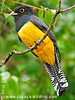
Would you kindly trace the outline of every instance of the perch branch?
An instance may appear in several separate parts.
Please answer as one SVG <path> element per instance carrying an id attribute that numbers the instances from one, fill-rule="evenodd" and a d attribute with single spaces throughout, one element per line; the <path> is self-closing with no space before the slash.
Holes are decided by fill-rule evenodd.
<path id="1" fill-rule="evenodd" d="M 11 51 L 5 59 L 6 60 L 2 61 L 2 65 L 1 63 L 0 67 L 7 63 L 9 59 L 10 59 L 13 54 L 18 54 L 16 55 L 25 54 L 28 52 L 33 51 L 33 49 L 37 48 L 38 44 L 39 46 L 41 42 L 46 38 L 50 31 L 54 23 L 55 19 L 59 13 L 67 11 L 73 8 L 75 8 L 75 5 L 67 9 L 61 10 L 61 0 L 59 0 L 59 5 L 58 9 L 52 18 L 51 23 L 49 27 L 41 39 L 36 42 L 33 46 L 28 48 L 27 50 L 20 52 L 13 50 L 11 50 Z M 10 1 L 11 0 L 9 0 L 9 1 Z"/>

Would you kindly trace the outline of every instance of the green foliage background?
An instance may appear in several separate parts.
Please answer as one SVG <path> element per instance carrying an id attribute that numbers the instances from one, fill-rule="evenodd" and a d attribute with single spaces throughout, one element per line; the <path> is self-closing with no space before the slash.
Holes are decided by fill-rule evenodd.
<path id="1" fill-rule="evenodd" d="M 28 53 L 24 55 L 14 55 L 9 61 L 6 65 L 1 68 L 0 69 L 0 93 L 4 92 L 3 96 L 38 96 L 40 95 L 45 96 L 45 97 L 39 100 L 44 100 L 48 99 L 46 96 L 56 96 L 56 94 L 53 88 L 52 84 L 48 75 L 45 69 L 41 60 L 33 55 L 31 52 Z M 62 13 L 61 14 L 57 16 L 56 21 L 52 30 L 56 36 L 57 40 L 57 43 L 61 53 L 61 65 L 67 79 L 69 83 L 69 87 L 65 94 L 60 97 L 55 98 L 51 98 L 50 100 L 56 100 L 54 99 L 60 100 L 58 99 L 65 100 L 75 100 L 75 59 L 75 9 L 72 9 L 72 10 Z M 1 13 L 0 16 L 0 63 L 7 55 L 12 49 L 14 49 L 18 51 L 22 51 L 26 49 L 27 49 L 24 44 L 19 42 L 17 35 L 17 33 L 15 30 L 15 25 L 13 17 L 6 14 L 2 15 Z M 42 6 L 51 10 L 56 10 L 58 7 L 58 0 L 16 0 L 20 2 L 21 2 L 35 6 L 39 7 Z M 0 11 L 2 11 L 8 13 L 9 13 L 9 10 L 6 8 L 8 7 L 14 10 L 14 8 L 18 6 L 18 4 L 12 3 L 6 0 L 7 1 L 3 0 L 2 1 L 3 4 L 0 4 Z M 49 25 L 52 17 L 53 16 L 53 12 L 52 14 L 46 13 L 43 19 L 43 11 L 37 11 L 37 16 L 38 16 L 43 20 L 44 20 L 47 25 Z M 75 4 L 75 0 L 62 0 L 62 9 L 67 8 Z M 13 98 L 12 100 L 22 100 L 19 98 L 17 99 Z M 5 82 L 3 84 L 2 81 L 4 78 Z M 10 99 L 3 98 L 5 99 L 3 100 L 10 100 Z M 33 98 L 31 99 L 27 99 L 29 100 L 33 100 Z M 38 100 L 36 97 L 34 100 Z M 6 87 L 1 87 L 4 85 Z M 24 98 L 23 100 L 25 100 Z"/>

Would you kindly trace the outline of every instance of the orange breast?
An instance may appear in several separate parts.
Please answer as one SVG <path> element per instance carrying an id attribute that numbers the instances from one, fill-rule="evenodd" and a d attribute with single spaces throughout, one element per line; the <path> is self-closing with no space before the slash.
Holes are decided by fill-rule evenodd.
<path id="1" fill-rule="evenodd" d="M 19 31 L 18 34 L 21 39 L 27 47 L 29 47 L 35 44 L 34 41 L 38 41 L 36 40 L 41 39 L 44 34 L 40 29 L 35 26 L 32 22 L 28 21 Z M 37 46 L 37 48 L 32 51 L 38 56 L 38 57 L 42 59 L 42 61 L 51 65 L 54 65 L 55 61 L 55 56 L 54 45 L 51 39 L 47 36 L 41 44 L 42 45 Z"/>

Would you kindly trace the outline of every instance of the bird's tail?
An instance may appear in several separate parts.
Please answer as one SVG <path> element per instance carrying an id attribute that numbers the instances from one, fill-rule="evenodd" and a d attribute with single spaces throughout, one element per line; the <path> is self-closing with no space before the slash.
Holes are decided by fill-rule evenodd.
<path id="1" fill-rule="evenodd" d="M 50 66 L 50 65 L 46 63 L 47 64 L 44 64 L 47 71 L 50 77 L 54 88 L 58 96 L 61 96 L 65 91 L 68 87 L 68 83 L 64 74 L 64 72 L 63 72 L 59 62 L 58 58 L 55 60 L 57 60 L 55 64 L 53 65 L 55 66 Z"/>

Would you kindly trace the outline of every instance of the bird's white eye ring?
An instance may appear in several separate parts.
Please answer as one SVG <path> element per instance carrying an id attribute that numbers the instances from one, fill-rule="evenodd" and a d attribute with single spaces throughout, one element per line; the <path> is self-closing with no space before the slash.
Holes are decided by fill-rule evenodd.
<path id="1" fill-rule="evenodd" d="M 20 8 L 19 11 L 20 13 L 24 13 L 25 9 L 24 11 L 24 8 Z"/>

